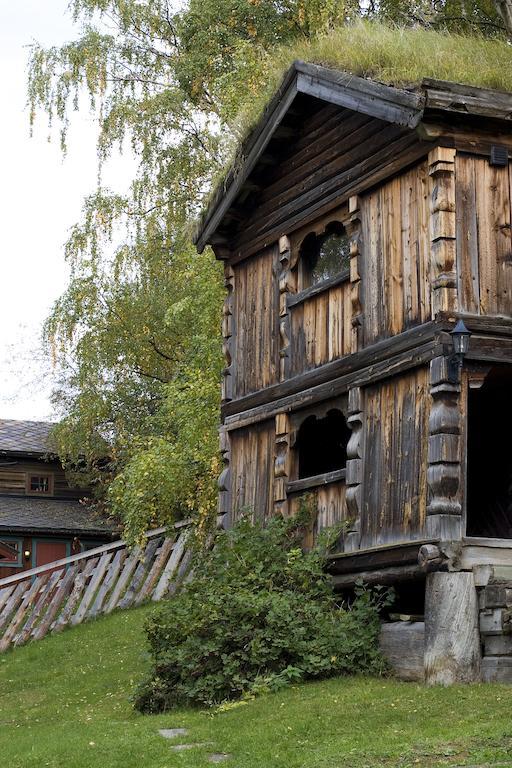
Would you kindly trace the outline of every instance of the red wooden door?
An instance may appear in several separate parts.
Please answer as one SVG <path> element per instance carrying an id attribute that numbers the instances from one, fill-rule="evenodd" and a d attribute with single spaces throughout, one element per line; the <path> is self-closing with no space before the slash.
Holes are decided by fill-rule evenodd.
<path id="1" fill-rule="evenodd" d="M 67 543 L 64 541 L 37 541 L 35 544 L 35 566 L 40 566 L 67 557 Z"/>

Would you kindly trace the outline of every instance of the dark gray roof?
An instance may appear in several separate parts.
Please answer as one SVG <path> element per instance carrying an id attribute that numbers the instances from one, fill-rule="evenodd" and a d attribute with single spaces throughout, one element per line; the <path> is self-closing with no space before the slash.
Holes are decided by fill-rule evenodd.
<path id="1" fill-rule="evenodd" d="M 4 419 L 0 419 L 0 452 L 13 453 L 27 453 L 40 455 L 51 452 L 49 436 L 51 430 L 55 425 L 55 423 L 39 421 L 27 421 Z"/>
<path id="2" fill-rule="evenodd" d="M 79 534 L 87 533 L 92 534 L 108 534 L 116 530 L 115 526 L 78 501 L 5 496 L 0 496 L 0 532 L 29 532 Z"/>

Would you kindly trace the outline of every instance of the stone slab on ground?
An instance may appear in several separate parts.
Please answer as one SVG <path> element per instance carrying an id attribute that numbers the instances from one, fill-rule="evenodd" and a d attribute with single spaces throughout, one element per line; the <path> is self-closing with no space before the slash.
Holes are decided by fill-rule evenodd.
<path id="1" fill-rule="evenodd" d="M 224 753 L 213 753 L 209 755 L 208 756 L 208 761 L 211 763 L 217 764 L 229 759 L 231 755 Z"/>
<path id="2" fill-rule="evenodd" d="M 171 728 L 169 729 L 160 729 L 159 734 L 165 738 L 169 739 L 173 739 L 179 736 L 183 736 L 188 735 L 188 730 L 185 728 Z"/>
<path id="3" fill-rule="evenodd" d="M 184 744 L 179 744 L 171 745 L 171 749 L 178 752 L 190 749 L 203 748 L 210 745 L 210 743 L 186 743 Z"/>

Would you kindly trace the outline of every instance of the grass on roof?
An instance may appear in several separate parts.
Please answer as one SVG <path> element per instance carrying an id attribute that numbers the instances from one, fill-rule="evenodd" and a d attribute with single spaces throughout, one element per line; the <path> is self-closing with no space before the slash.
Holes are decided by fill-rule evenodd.
<path id="1" fill-rule="evenodd" d="M 512 46 L 503 40 L 456 34 L 420 28 L 405 28 L 377 22 L 360 21 L 308 40 L 300 40 L 289 46 L 278 48 L 263 62 L 260 75 L 247 90 L 247 99 L 237 118 L 234 132 L 240 139 L 232 149 L 223 168 L 215 175 L 200 220 L 205 218 L 209 204 L 218 199 L 225 189 L 226 173 L 231 166 L 237 168 L 243 160 L 240 150 L 242 144 L 261 117 L 265 108 L 280 85 L 285 73 L 294 61 L 299 60 L 341 70 L 399 87 L 408 87 L 420 83 L 423 78 L 446 80 L 464 84 L 512 92 Z"/>
<path id="2" fill-rule="evenodd" d="M 269 59 L 264 88 L 257 94 L 251 93 L 250 102 L 239 117 L 245 133 L 257 122 L 264 108 L 279 85 L 286 70 L 296 59 L 342 70 L 397 86 L 409 86 L 420 83 L 426 77 L 512 92 L 512 46 L 502 40 L 460 35 L 421 28 L 404 28 L 381 23 L 361 21 L 309 40 L 298 41 L 292 46 L 279 48 Z"/>

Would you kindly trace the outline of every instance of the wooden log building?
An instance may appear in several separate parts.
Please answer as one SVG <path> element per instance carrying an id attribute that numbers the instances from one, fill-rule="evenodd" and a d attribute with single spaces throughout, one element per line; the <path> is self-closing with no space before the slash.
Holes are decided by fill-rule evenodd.
<path id="1" fill-rule="evenodd" d="M 119 531 L 107 520 L 93 513 L 87 504 L 83 503 L 90 489 L 70 486 L 58 456 L 51 449 L 50 433 L 54 423 L 0 419 L 0 579 L 82 552 L 119 537 Z"/>
<path id="2" fill-rule="evenodd" d="M 386 641 L 402 659 L 408 647 L 421 661 L 408 676 L 444 683 L 460 680 L 512 680 L 512 636 L 508 634 L 512 585 L 512 452 L 508 439 L 512 431 L 512 190 L 512 94 L 428 79 L 411 88 L 394 87 L 317 65 L 295 62 L 202 218 L 195 240 L 200 252 L 208 243 L 225 265 L 224 350 L 221 444 L 224 466 L 220 481 L 219 511 L 231 521 L 248 509 L 257 517 L 292 513 L 306 497 L 316 510 L 315 531 L 343 521 L 343 533 L 329 566 L 337 589 L 351 589 L 357 581 L 395 585 L 398 612 L 418 616 L 420 621 L 387 626 Z M 454 327 L 460 318 L 472 334 L 467 354 L 454 357 Z"/>

